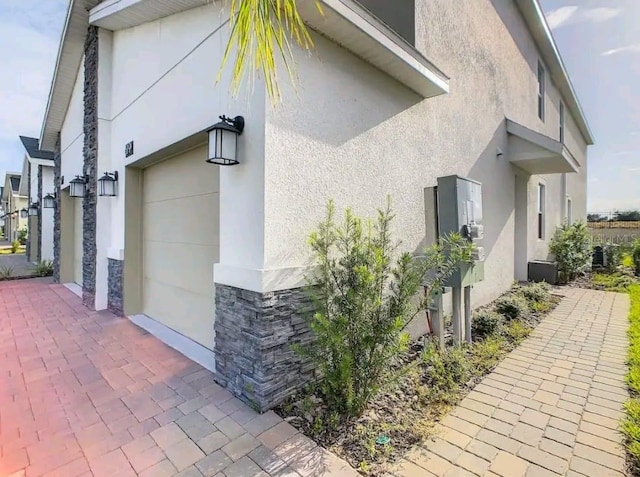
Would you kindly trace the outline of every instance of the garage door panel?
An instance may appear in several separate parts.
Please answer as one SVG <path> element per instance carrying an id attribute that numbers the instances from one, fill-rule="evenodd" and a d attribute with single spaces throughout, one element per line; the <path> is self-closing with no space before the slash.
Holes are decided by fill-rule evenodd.
<path id="1" fill-rule="evenodd" d="M 145 183 L 143 199 L 144 203 L 178 198 L 188 195 L 195 196 L 219 191 L 219 168 L 206 163 L 207 151 L 206 146 L 192 150 L 172 159 L 164 161 L 145 170 Z"/>
<path id="2" fill-rule="evenodd" d="M 187 197 L 166 201 L 148 203 L 144 205 L 144 215 L 153 217 L 153 220 L 145 220 L 143 228 L 143 234 L 144 240 L 159 240 L 176 243 L 217 244 L 219 239 L 217 231 L 219 220 L 219 194 L 208 194 L 203 196 Z"/>
<path id="3" fill-rule="evenodd" d="M 158 281 L 170 285 L 202 294 L 211 294 L 211 286 L 213 282 L 213 264 L 218 261 L 218 247 L 188 244 L 176 245 L 171 243 L 155 241 L 146 241 L 144 249 L 144 278 L 154 281 Z M 156 257 L 163 257 L 157 260 Z"/>
<path id="4" fill-rule="evenodd" d="M 152 280 L 144 279 L 144 306 L 146 314 L 177 332 L 192 339 L 209 349 L 213 349 L 214 339 L 213 319 L 214 315 L 214 301 L 212 292 L 207 295 L 197 294 Z"/>

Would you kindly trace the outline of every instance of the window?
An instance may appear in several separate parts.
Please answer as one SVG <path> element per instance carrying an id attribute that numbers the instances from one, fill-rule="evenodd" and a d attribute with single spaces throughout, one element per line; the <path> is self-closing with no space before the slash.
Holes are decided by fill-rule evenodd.
<path id="1" fill-rule="evenodd" d="M 537 209 L 538 235 L 538 239 L 545 239 L 545 205 L 546 201 L 545 194 L 545 186 L 542 184 L 538 184 L 538 194 Z"/>
<path id="2" fill-rule="evenodd" d="M 568 224 L 572 224 L 573 220 L 572 219 L 572 200 L 571 198 L 567 198 L 567 222 Z"/>
<path id="3" fill-rule="evenodd" d="M 561 100 L 559 104 L 559 141 L 564 144 L 564 105 Z"/>
<path id="4" fill-rule="evenodd" d="M 543 122 L 545 118 L 545 70 L 541 62 L 538 62 L 538 116 Z"/>

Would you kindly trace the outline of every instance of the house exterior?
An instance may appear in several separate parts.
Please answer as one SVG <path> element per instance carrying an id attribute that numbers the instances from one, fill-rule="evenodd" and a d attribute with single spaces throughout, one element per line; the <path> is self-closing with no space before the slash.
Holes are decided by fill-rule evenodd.
<path id="1" fill-rule="evenodd" d="M 20 196 L 27 196 L 28 212 L 28 227 L 29 233 L 26 246 L 27 259 L 32 262 L 38 262 L 42 260 L 53 261 L 54 257 L 53 244 L 53 209 L 42 207 L 44 194 L 54 193 L 53 171 L 54 167 L 54 154 L 50 151 L 39 150 L 39 139 L 23 136 L 19 137 L 25 149 L 25 155 L 23 161 L 23 167 L 20 184 Z"/>
<path id="2" fill-rule="evenodd" d="M 20 188 L 21 174 L 16 172 L 6 172 L 5 177 L 1 200 L 3 211 L 5 238 L 11 242 L 17 240 L 19 231 L 27 228 L 28 224 L 27 219 L 24 215 L 26 213 L 27 201 L 27 197 L 20 194 Z"/>
<path id="3" fill-rule="evenodd" d="M 5 222 L 4 215 L 5 217 L 5 212 L 3 206 L 4 203 L 2 199 L 4 190 L 4 186 L 0 186 L 0 238 L 5 239 L 5 234 L 4 230 Z"/>
<path id="4" fill-rule="evenodd" d="M 485 304 L 510 286 L 514 279 L 526 279 L 529 260 L 548 258 L 548 243 L 557 225 L 586 216 L 587 147 L 594 140 L 537 0 L 415 1 L 382 2 L 377 0 L 322 0 L 322 16 L 311 2 L 299 2 L 300 13 L 311 28 L 316 50 L 311 55 L 295 48 L 298 80 L 295 88 L 282 79 L 282 104 L 272 107 L 261 81 L 245 86 L 236 99 L 229 94 L 230 67 L 215 81 L 230 32 L 226 2 L 146 0 L 71 0 L 40 140 L 42 149 L 54 151 L 56 200 L 54 234 L 55 277 L 81 294 L 86 306 L 122 313 L 216 373 L 218 381 L 241 398 L 263 409 L 276 405 L 313 372 L 290 348 L 310 337 L 304 318 L 310 303 L 302 288 L 310 265 L 306 239 L 324 215 L 326 202 L 332 197 L 339 209 L 349 206 L 359 215 L 373 215 L 390 194 L 395 210 L 394 234 L 407 250 L 420 251 L 430 234 L 425 191 L 441 177 L 456 174 L 481 182 L 485 236 L 485 279 L 473 288 L 473 305 Z M 238 139 L 237 166 L 223 167 L 208 164 L 208 130 L 221 115 L 244 116 L 245 127 Z M 98 181 L 104 172 L 118 173 L 115 197 L 98 196 Z M 71 198 L 72 179 L 86 182 L 81 198 Z"/>

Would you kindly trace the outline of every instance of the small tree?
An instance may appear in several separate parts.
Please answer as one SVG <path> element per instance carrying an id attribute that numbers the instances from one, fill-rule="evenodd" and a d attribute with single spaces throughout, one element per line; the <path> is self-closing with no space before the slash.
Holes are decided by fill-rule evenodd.
<path id="1" fill-rule="evenodd" d="M 551 241 L 550 250 L 558 264 L 559 272 L 559 278 L 562 283 L 566 283 L 574 279 L 578 276 L 584 273 L 589 269 L 592 258 L 589 233 L 584 223 L 579 221 L 570 225 L 566 224 L 557 229 L 555 234 Z"/>
<path id="2" fill-rule="evenodd" d="M 407 253 L 396 254 L 398 244 L 392 241 L 390 227 L 393 217 L 389 202 L 385 210 L 379 210 L 375 223 L 359 219 L 347 208 L 343 224 L 339 226 L 334 222 L 334 205 L 330 202 L 327 208 L 327 216 L 311 236 L 309 241 L 317 266 L 310 278 L 309 293 L 316 307 L 310 325 L 316 336 L 316 341 L 301 351 L 314 361 L 322 377 L 320 385 L 327 404 L 334 411 L 349 415 L 358 415 L 383 384 L 392 378 L 392 363 L 408 346 L 410 338 L 405 329 L 417 314 L 431 302 L 432 295 L 417 297 L 421 286 L 426 285 L 428 290 L 439 290 L 444 279 L 452 274 L 463 260 L 470 261 L 472 246 L 458 235 L 449 237 L 425 251 L 424 255 L 417 257 Z"/>

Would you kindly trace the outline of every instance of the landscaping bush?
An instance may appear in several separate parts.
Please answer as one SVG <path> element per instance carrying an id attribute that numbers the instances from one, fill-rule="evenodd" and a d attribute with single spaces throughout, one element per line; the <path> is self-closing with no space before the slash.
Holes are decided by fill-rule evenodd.
<path id="1" fill-rule="evenodd" d="M 445 350 L 441 350 L 437 345 L 435 341 L 430 341 L 425 347 L 422 353 L 421 358 L 422 363 L 426 366 L 426 371 L 423 378 L 429 389 L 429 395 L 430 399 L 450 401 L 452 393 L 456 393 L 460 388 L 468 382 L 471 376 L 471 369 L 463 348 L 459 347 L 446 348 Z"/>
<path id="2" fill-rule="evenodd" d="M 423 256 L 415 257 L 408 253 L 396 254 L 397 246 L 391 239 L 390 227 L 393 217 L 389 203 L 385 210 L 380 210 L 375 223 L 359 219 L 347 208 L 343 224 L 337 226 L 334 220 L 334 207 L 330 201 L 325 219 L 311 236 L 309 242 L 317 265 L 309 278 L 308 292 L 315 306 L 316 313 L 310 318 L 310 325 L 316 339 L 307 346 L 294 348 L 314 363 L 321 377 L 319 388 L 329 409 L 344 415 L 358 415 L 383 385 L 394 379 L 391 365 L 408 346 L 411 339 L 405 329 L 419 312 L 426 309 L 432 298 L 433 291 L 440 289 L 444 279 L 452 274 L 463 260 L 470 261 L 471 245 L 458 235 L 454 235 L 427 249 Z M 428 293 L 416 301 L 418 293 L 426 283 Z"/>
<path id="3" fill-rule="evenodd" d="M 551 241 L 549 249 L 554 256 L 558 264 L 559 277 L 560 283 L 568 283 L 586 272 L 590 267 L 592 259 L 591 242 L 588 230 L 583 222 L 579 221 L 569 225 L 565 223 L 563 226 L 557 229 L 555 234 Z"/>
<path id="4" fill-rule="evenodd" d="M 622 252 L 620 246 L 613 244 L 608 243 L 603 247 L 603 251 L 606 259 L 607 266 L 607 270 L 611 272 L 616 271 L 621 264 L 622 258 Z"/>
<path id="5" fill-rule="evenodd" d="M 48 260 L 42 260 L 37 263 L 35 270 L 35 275 L 41 277 L 45 277 L 53 275 L 53 262 Z"/>
<path id="6" fill-rule="evenodd" d="M 638 239 L 633 242 L 631 253 L 632 258 L 636 276 L 640 276 L 640 239 Z"/>
<path id="7" fill-rule="evenodd" d="M 14 240 L 11 245 L 11 253 L 14 254 L 18 251 L 20 247 L 20 243 L 18 240 Z"/>
<path id="8" fill-rule="evenodd" d="M 497 332 L 498 331 L 503 320 L 502 316 L 497 312 L 487 309 L 483 309 L 474 313 L 472 320 L 472 335 L 474 338 L 483 339 Z"/>
<path id="9" fill-rule="evenodd" d="M 505 317 L 505 319 L 509 321 L 514 320 L 518 320 L 526 318 L 529 314 L 529 305 L 526 299 L 516 293 L 505 295 L 496 300 L 494 305 L 497 312 Z"/>
<path id="10" fill-rule="evenodd" d="M 28 233 L 26 228 L 24 228 L 18 231 L 18 233 L 17 241 L 18 241 L 20 245 L 25 245 L 27 241 L 27 233 Z"/>
<path id="11" fill-rule="evenodd" d="M 537 303 L 543 303 L 551 301 L 551 286 L 545 282 L 541 282 L 539 283 L 531 283 L 517 288 L 516 292 L 525 298 L 530 304 Z"/>
<path id="12" fill-rule="evenodd" d="M 6 265 L 2 265 L 1 267 L 0 265 L 0 279 L 7 279 L 12 277 L 14 272 L 14 267 Z"/>

